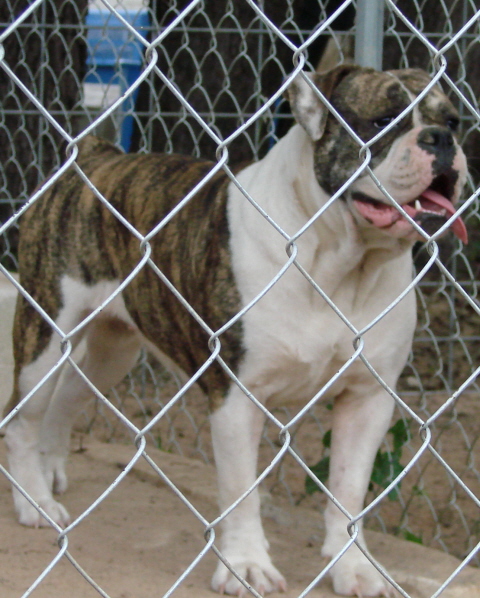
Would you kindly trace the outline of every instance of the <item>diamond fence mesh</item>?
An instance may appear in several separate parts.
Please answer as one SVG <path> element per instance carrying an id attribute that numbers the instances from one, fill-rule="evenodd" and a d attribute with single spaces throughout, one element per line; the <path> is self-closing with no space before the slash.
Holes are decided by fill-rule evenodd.
<path id="1" fill-rule="evenodd" d="M 282 97 L 271 100 L 303 56 L 306 70 L 316 68 L 322 59 L 331 66 L 354 58 L 356 2 L 294 0 L 254 2 L 148 2 L 89 3 L 85 0 L 6 0 L 0 7 L 0 94 L 0 169 L 1 265 L 6 276 L 17 269 L 18 214 L 40 195 L 36 189 L 53 170 L 58 175 L 71 164 L 76 140 L 89 132 L 105 137 L 131 152 L 175 152 L 219 161 L 228 147 L 228 165 L 262 158 L 287 131 L 293 119 Z M 467 247 L 449 235 L 438 241 L 439 258 L 414 285 L 418 303 L 418 323 L 411 354 L 398 385 L 399 401 L 390 431 L 378 453 L 367 501 L 382 497 L 366 514 L 367 527 L 441 550 L 478 566 L 480 475 L 478 463 L 480 428 L 478 415 L 480 335 L 478 280 L 480 272 L 480 221 L 478 200 L 480 141 L 478 98 L 480 94 L 480 12 L 472 1 L 460 0 L 454 2 L 386 0 L 384 7 L 383 68 L 419 67 L 440 75 L 441 84 L 459 111 L 461 141 L 469 162 L 470 176 L 466 192 L 467 206 L 463 216 L 471 239 Z M 81 416 L 75 427 L 75 446 L 81 445 L 85 436 L 119 444 L 137 439 L 136 463 L 146 445 L 211 463 L 207 403 L 197 386 L 185 391 L 184 382 L 144 353 L 132 374 L 110 393 L 109 402 L 99 399 Z M 324 401 L 311 408 L 291 429 L 291 447 L 322 481 L 328 459 L 332 404 Z M 324 507 L 327 498 L 308 482 L 305 471 L 293 458 L 285 458 L 262 483 L 272 494 L 304 507 Z M 283 445 L 277 422 L 289 427 L 296 410 L 285 408 L 271 411 L 276 419 L 265 426 L 259 468 L 268 467 Z M 60 534 L 59 553 L 23 594 L 35 593 L 63 557 L 68 558 L 68 534 Z M 416 272 L 432 262 L 426 246 L 414 247 Z M 386 496 L 385 489 L 407 464 L 415 461 L 407 476 Z M 416 461 L 423 439 L 419 429 L 430 431 L 429 452 Z M 85 573 L 81 573 L 98 595 L 110 595 Z M 196 560 L 178 575 L 174 590 L 196 566 Z M 203 526 L 210 524 L 199 514 Z"/>

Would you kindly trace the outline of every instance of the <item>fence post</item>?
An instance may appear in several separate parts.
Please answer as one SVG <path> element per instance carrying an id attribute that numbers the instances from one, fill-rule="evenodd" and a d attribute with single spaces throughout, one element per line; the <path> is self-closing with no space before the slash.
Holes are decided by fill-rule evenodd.
<path id="1" fill-rule="evenodd" d="M 378 70 L 382 70 L 383 46 L 383 29 L 384 7 L 384 0 L 357 0 L 356 28 L 355 45 L 355 62 L 361 66 L 368 67 L 372 67 Z"/>

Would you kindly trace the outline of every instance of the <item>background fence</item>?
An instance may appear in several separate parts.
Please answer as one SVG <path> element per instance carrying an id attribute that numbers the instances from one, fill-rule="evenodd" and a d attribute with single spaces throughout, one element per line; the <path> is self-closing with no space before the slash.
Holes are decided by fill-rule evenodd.
<path id="1" fill-rule="evenodd" d="M 0 98 L 0 217 L 6 224 L 1 230 L 1 262 L 9 271 L 16 268 L 17 227 L 9 218 L 31 195 L 36 186 L 65 160 L 65 140 L 56 122 L 73 138 L 95 121 L 95 133 L 111 138 L 129 151 L 175 151 L 213 159 L 218 145 L 196 119 L 190 106 L 220 138 L 226 138 L 260 109 L 292 69 L 293 51 L 247 2 L 199 2 L 190 9 L 190 2 L 151 0 L 147 6 L 123 1 L 113 5 L 131 24 L 131 29 L 102 3 L 88 6 L 86 0 L 7 0 L 0 5 Z M 478 311 L 464 297 L 463 290 L 477 305 L 480 268 L 480 219 L 478 201 L 473 200 L 464 217 L 471 239 L 467 247 L 450 237 L 441 241 L 441 260 L 457 283 L 433 268 L 418 286 L 418 325 L 412 353 L 399 385 L 400 395 L 426 420 L 469 378 L 471 383 L 433 424 L 433 445 L 476 496 L 476 502 L 434 458 L 424 460 L 402 485 L 393 500 L 384 500 L 370 517 L 369 526 L 466 558 L 477 545 L 480 531 L 478 450 L 480 433 L 477 377 L 480 360 L 480 322 Z M 448 66 L 442 84 L 461 113 L 461 138 L 472 174 L 466 196 L 477 192 L 480 176 L 480 139 L 478 101 L 480 94 L 480 12 L 472 1 L 460 0 L 386 1 L 383 7 L 383 68 L 421 67 L 434 72 L 445 57 Z M 356 31 L 355 16 L 363 3 L 304 0 L 267 0 L 258 6 L 291 42 L 300 47 L 321 26 L 323 32 L 304 48 L 312 68 L 323 56 L 328 40 L 333 40 L 338 61 L 351 59 Z M 206 408 L 194 391 L 186 395 L 151 432 L 151 440 L 162 449 L 211 461 Z M 112 401 L 141 427 L 171 397 L 177 381 L 145 355 L 133 375 L 112 392 Z M 228 146 L 232 163 L 262 157 L 292 123 L 283 102 L 277 102 Z M 329 408 L 320 404 L 300 425 L 293 440 L 309 465 L 321 463 L 328 453 Z M 130 436 L 120 421 L 100 403 L 79 422 L 76 432 L 94 434 L 103 440 L 120 442 Z M 388 437 L 381 451 L 391 456 L 388 471 L 370 490 L 378 493 L 393 468 L 392 446 L 400 438 L 403 465 L 416 453 L 419 442 L 414 424 L 398 411 L 393 422 L 400 422 Z M 286 462 L 267 482 L 273 493 L 286 494 L 293 503 L 324 500 L 320 496 L 309 497 L 304 478 L 293 464 Z M 277 450 L 276 431 L 266 428 L 262 457 L 266 463 Z M 151 58 L 145 47 L 162 32 L 166 34 L 156 46 L 158 70 L 144 71 Z M 140 85 L 112 112 L 113 104 L 136 81 Z M 426 262 L 426 252 L 420 247 L 415 248 L 417 266 Z M 286 421 L 293 415 L 286 410 L 275 414 Z M 159 73 L 175 86 L 175 94 Z"/>

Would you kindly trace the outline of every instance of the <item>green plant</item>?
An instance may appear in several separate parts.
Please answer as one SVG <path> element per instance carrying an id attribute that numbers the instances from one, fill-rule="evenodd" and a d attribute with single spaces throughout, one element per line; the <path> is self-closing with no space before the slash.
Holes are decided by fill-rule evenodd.
<path id="1" fill-rule="evenodd" d="M 423 542 L 422 538 L 406 530 L 403 530 L 402 533 L 404 539 L 418 544 L 423 544 Z"/>
<path id="2" fill-rule="evenodd" d="M 164 450 L 163 447 L 162 439 L 160 434 L 157 434 L 154 438 L 156 448 L 160 450 Z"/>
<path id="3" fill-rule="evenodd" d="M 403 445 L 410 439 L 409 422 L 403 419 L 399 419 L 388 431 L 391 436 L 391 450 L 378 450 L 374 463 L 369 488 L 373 492 L 377 486 L 384 490 L 403 470 L 401 462 Z M 328 430 L 323 437 L 322 442 L 324 455 L 321 460 L 309 469 L 322 483 L 326 483 L 328 476 L 330 458 L 328 453 L 330 448 L 331 440 L 331 430 Z M 308 495 L 320 490 L 319 486 L 308 475 L 305 481 L 305 490 Z M 388 495 L 391 500 L 397 500 L 399 484 Z"/>

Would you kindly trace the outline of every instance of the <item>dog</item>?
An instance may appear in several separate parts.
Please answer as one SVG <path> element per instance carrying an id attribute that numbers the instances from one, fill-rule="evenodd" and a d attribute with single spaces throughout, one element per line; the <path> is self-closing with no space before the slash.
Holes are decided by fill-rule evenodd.
<path id="1" fill-rule="evenodd" d="M 411 245 L 429 237 L 421 230 L 446 224 L 466 243 L 466 227 L 454 210 L 467 177 L 466 159 L 455 137 L 459 115 L 437 85 L 408 112 L 403 112 L 431 81 L 424 71 L 412 69 L 381 72 L 346 64 L 325 73 L 297 74 L 286 91 L 296 123 L 263 159 L 237 170 L 236 179 L 247 195 L 210 161 L 176 155 L 128 155 L 106 142 L 89 136 L 80 143 L 77 165 L 112 207 L 106 207 L 72 167 L 22 216 L 19 249 L 20 283 L 62 332 L 54 331 L 27 299 L 19 296 L 14 325 L 15 383 L 8 411 L 19 410 L 8 422 L 6 434 L 11 475 L 52 520 L 64 527 L 70 519 L 66 509 L 52 496 L 67 489 L 65 469 L 72 422 L 93 391 L 72 366 L 55 369 L 21 407 L 17 406 L 61 359 L 63 332 L 74 349 L 83 338 L 86 346 L 77 365 L 102 394 L 122 379 L 134 364 L 142 346 L 195 379 L 210 401 L 212 434 L 222 512 L 244 494 L 244 499 L 222 520 L 221 552 L 237 573 L 261 593 L 286 589 L 286 581 L 271 561 L 261 521 L 259 493 L 255 486 L 257 455 L 264 419 L 262 408 L 292 403 L 303 406 L 314 398 L 334 398 L 329 490 L 352 517 L 362 511 L 374 459 L 392 417 L 394 400 L 368 369 L 372 367 L 387 387 L 393 389 L 409 355 L 416 321 L 415 292 L 408 293 L 371 326 L 372 322 L 406 290 L 412 279 Z M 357 539 L 329 570 L 338 594 L 364 596 L 389 595 L 390 585 L 369 560 L 360 519 Z M 326 536 L 321 555 L 333 560 L 350 540 L 345 514 L 330 500 L 325 512 Z M 14 504 L 20 523 L 33 527 L 48 524 L 33 504 L 14 487 Z M 241 594 L 247 590 L 221 561 L 211 584 L 220 593 Z M 357 138 L 366 142 L 380 135 L 371 146 L 370 167 L 381 187 L 365 169 L 354 175 L 365 162 Z M 326 106 L 317 90 L 348 123 L 353 135 Z M 205 178 L 189 201 L 179 204 Z M 120 287 L 138 265 L 136 275 Z"/>

